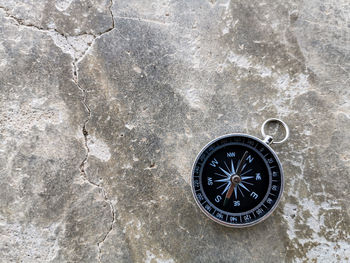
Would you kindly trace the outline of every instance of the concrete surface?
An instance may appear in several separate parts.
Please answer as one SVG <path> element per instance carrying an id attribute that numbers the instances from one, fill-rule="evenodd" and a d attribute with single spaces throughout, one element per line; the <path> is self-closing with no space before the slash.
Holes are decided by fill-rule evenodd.
<path id="1" fill-rule="evenodd" d="M 174 1 L 44 0 L 40 1 L 0 0 L 0 262 L 286 262 L 350 262 L 349 174 L 350 168 L 350 2 L 345 0 L 224 1 L 186 0 Z M 269 117 L 281 117 L 292 128 L 289 142 L 274 147 L 284 166 L 286 183 L 284 196 L 276 212 L 267 221 L 247 229 L 228 229 L 207 219 L 194 204 L 189 183 L 191 166 L 198 151 L 211 139 L 230 132 L 243 132 L 258 136 L 261 123 Z"/>

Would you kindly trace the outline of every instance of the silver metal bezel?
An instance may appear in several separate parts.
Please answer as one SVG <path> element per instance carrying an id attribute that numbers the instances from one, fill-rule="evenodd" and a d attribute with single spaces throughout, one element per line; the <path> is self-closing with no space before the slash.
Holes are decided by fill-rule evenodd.
<path id="1" fill-rule="evenodd" d="M 191 181 L 191 188 L 193 197 L 201 211 L 208 217 L 215 222 L 228 227 L 235 228 L 243 228 L 255 225 L 263 221 L 271 215 L 274 211 L 278 205 L 283 194 L 284 188 L 284 174 L 283 170 L 282 165 L 277 155 L 274 151 L 270 146 L 260 139 L 254 136 L 242 133 L 234 133 L 230 134 L 227 134 L 216 138 L 211 141 L 204 146 L 198 154 L 192 166 Z M 234 137 L 237 136 L 247 137 L 253 139 L 259 142 L 265 146 L 272 154 L 276 160 L 277 163 L 280 170 L 281 180 L 281 187 L 278 198 L 272 208 L 262 217 L 254 222 L 241 224 L 232 224 L 220 221 L 215 217 L 209 213 L 202 207 L 197 198 L 195 194 L 194 187 L 194 169 L 197 162 L 203 152 L 212 144 L 219 140 L 229 137 Z"/>

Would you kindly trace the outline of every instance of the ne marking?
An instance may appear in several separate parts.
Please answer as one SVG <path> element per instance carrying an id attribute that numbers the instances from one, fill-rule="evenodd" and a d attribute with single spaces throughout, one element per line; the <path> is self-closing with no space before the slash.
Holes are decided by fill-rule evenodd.
<path id="1" fill-rule="evenodd" d="M 260 173 L 256 173 L 256 180 L 261 180 L 261 174 Z"/>

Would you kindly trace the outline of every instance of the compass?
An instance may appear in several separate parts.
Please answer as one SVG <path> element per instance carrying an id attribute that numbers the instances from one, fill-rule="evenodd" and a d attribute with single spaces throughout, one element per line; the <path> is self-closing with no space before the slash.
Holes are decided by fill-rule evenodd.
<path id="1" fill-rule="evenodd" d="M 284 181 L 282 166 L 276 154 L 269 145 L 273 143 L 281 143 L 287 140 L 289 136 L 289 129 L 285 122 L 278 119 L 272 118 L 264 122 L 261 129 L 264 139 L 262 140 L 250 135 L 238 133 L 225 135 L 215 139 L 206 145 L 198 155 L 193 165 L 192 178 L 192 191 L 196 202 L 202 211 L 210 218 L 216 222 L 231 227 L 244 227 L 253 225 L 267 218 L 275 209 L 281 197 L 283 191 Z M 285 137 L 282 141 L 274 142 L 272 136 L 265 134 L 265 126 L 271 122 L 277 122 L 283 126 L 285 130 Z"/>

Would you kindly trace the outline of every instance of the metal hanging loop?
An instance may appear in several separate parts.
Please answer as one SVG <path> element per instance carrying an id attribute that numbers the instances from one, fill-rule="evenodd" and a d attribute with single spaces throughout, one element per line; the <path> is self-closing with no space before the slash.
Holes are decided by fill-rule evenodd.
<path id="1" fill-rule="evenodd" d="M 280 144 L 286 141 L 289 137 L 290 133 L 288 125 L 283 121 L 279 119 L 275 118 L 269 118 L 263 123 L 261 128 L 261 132 L 264 138 L 264 142 L 268 144 L 274 143 L 275 144 Z M 273 140 L 272 136 L 268 135 L 266 135 L 265 130 L 265 126 L 271 122 L 276 122 L 283 126 L 283 127 L 285 131 L 285 137 L 280 141 L 273 141 Z"/>

